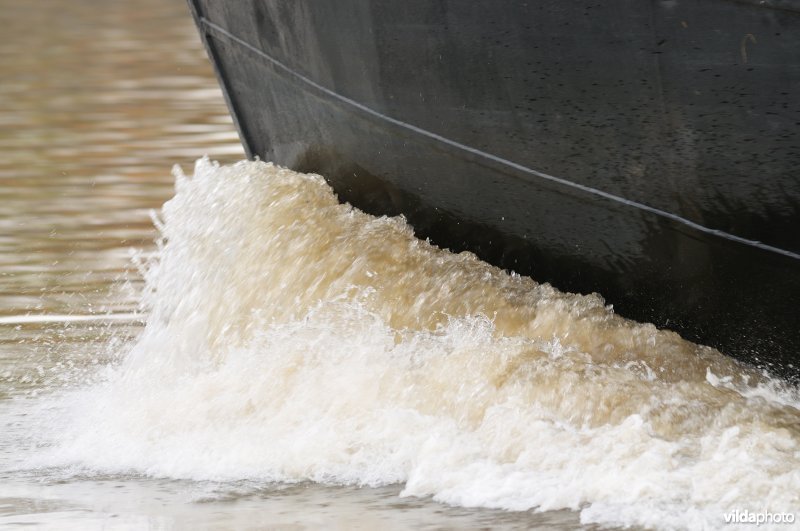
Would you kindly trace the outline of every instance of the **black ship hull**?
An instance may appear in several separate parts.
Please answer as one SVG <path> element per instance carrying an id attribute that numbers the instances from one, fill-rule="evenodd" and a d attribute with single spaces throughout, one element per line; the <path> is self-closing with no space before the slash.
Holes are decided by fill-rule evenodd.
<path id="1" fill-rule="evenodd" d="M 575 292 L 600 292 L 621 315 L 678 331 L 685 337 L 796 378 L 800 339 L 800 0 L 668 0 L 649 2 L 626 0 L 589 4 L 551 0 L 521 2 L 252 0 L 223 2 L 189 0 L 248 154 L 328 178 L 341 199 L 374 214 L 404 214 L 420 236 L 453 250 L 470 250 L 492 263 Z"/>

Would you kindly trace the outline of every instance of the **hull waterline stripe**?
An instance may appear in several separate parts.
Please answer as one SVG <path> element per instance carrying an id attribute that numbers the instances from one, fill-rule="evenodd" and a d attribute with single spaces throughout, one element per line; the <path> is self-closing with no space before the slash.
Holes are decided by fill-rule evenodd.
<path id="1" fill-rule="evenodd" d="M 437 134 L 383 114 L 358 102 L 331 90 L 300 74 L 281 62 L 205 18 L 201 17 L 202 25 L 210 32 L 221 36 L 249 50 L 270 63 L 276 68 L 329 96 L 382 120 L 462 151 L 481 157 L 523 173 L 579 190 L 628 206 L 636 208 L 687 226 L 702 232 L 732 241 L 791 258 L 800 260 L 800 254 L 757 241 L 744 238 L 720 230 L 706 227 L 683 217 L 585 185 L 547 174 L 500 157 L 460 143 Z"/>

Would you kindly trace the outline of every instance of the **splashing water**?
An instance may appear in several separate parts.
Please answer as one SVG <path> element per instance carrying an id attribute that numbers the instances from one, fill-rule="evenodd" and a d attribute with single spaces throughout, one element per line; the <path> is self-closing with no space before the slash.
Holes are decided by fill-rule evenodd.
<path id="1" fill-rule="evenodd" d="M 677 334 L 619 318 L 598 295 L 572 295 L 487 265 L 469 253 L 454 254 L 417 239 L 402 218 L 375 218 L 339 202 L 321 176 L 300 174 L 258 161 L 221 167 L 200 159 L 191 178 L 176 170 L 176 193 L 155 220 L 161 234 L 157 252 L 143 262 L 149 315 L 144 333 L 120 362 L 109 367 L 99 383 L 56 395 L 41 405 L 40 447 L 28 466 L 69 468 L 75 473 L 131 474 L 213 481 L 316 482 L 373 486 L 403 483 L 402 496 L 428 496 L 451 505 L 546 511 L 566 508 L 580 512 L 581 522 L 666 528 L 721 528 L 724 513 L 733 510 L 797 511 L 800 507 L 800 401 L 795 390 L 743 367 L 713 350 L 682 340 Z"/>

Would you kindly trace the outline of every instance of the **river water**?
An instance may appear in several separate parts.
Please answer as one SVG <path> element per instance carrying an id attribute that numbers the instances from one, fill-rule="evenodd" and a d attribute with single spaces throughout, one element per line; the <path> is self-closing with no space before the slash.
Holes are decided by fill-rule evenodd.
<path id="1" fill-rule="evenodd" d="M 34 3 L 0 0 L 0 19 L 5 31 L 0 50 L 0 525 L 68 529 L 178 529 L 315 528 L 349 529 L 586 527 L 721 528 L 732 510 L 800 516 L 800 399 L 796 390 L 673 334 L 617 317 L 598 296 L 575 296 L 496 269 L 467 254 L 452 254 L 415 239 L 402 219 L 374 218 L 340 204 L 322 179 L 243 159 L 242 150 L 183 1 L 98 2 L 40 0 Z"/>

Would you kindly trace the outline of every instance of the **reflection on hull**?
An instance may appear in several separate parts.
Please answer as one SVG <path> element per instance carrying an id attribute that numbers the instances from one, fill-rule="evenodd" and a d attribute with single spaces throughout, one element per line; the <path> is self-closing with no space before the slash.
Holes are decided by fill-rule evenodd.
<path id="1" fill-rule="evenodd" d="M 723 0 L 647 3 L 633 1 L 589 7 L 552 0 L 499 6 L 492 2 L 339 2 L 325 6 L 302 1 L 218 3 L 195 0 L 193 9 L 248 152 L 301 171 L 325 174 L 341 198 L 373 214 L 405 214 L 419 235 L 454 250 L 469 249 L 488 261 L 574 292 L 601 292 L 620 314 L 672 329 L 745 360 L 768 365 L 786 375 L 794 375 L 800 335 L 797 304 L 800 299 L 800 104 L 792 95 L 800 89 L 799 4 L 788 0 L 775 7 Z"/>

